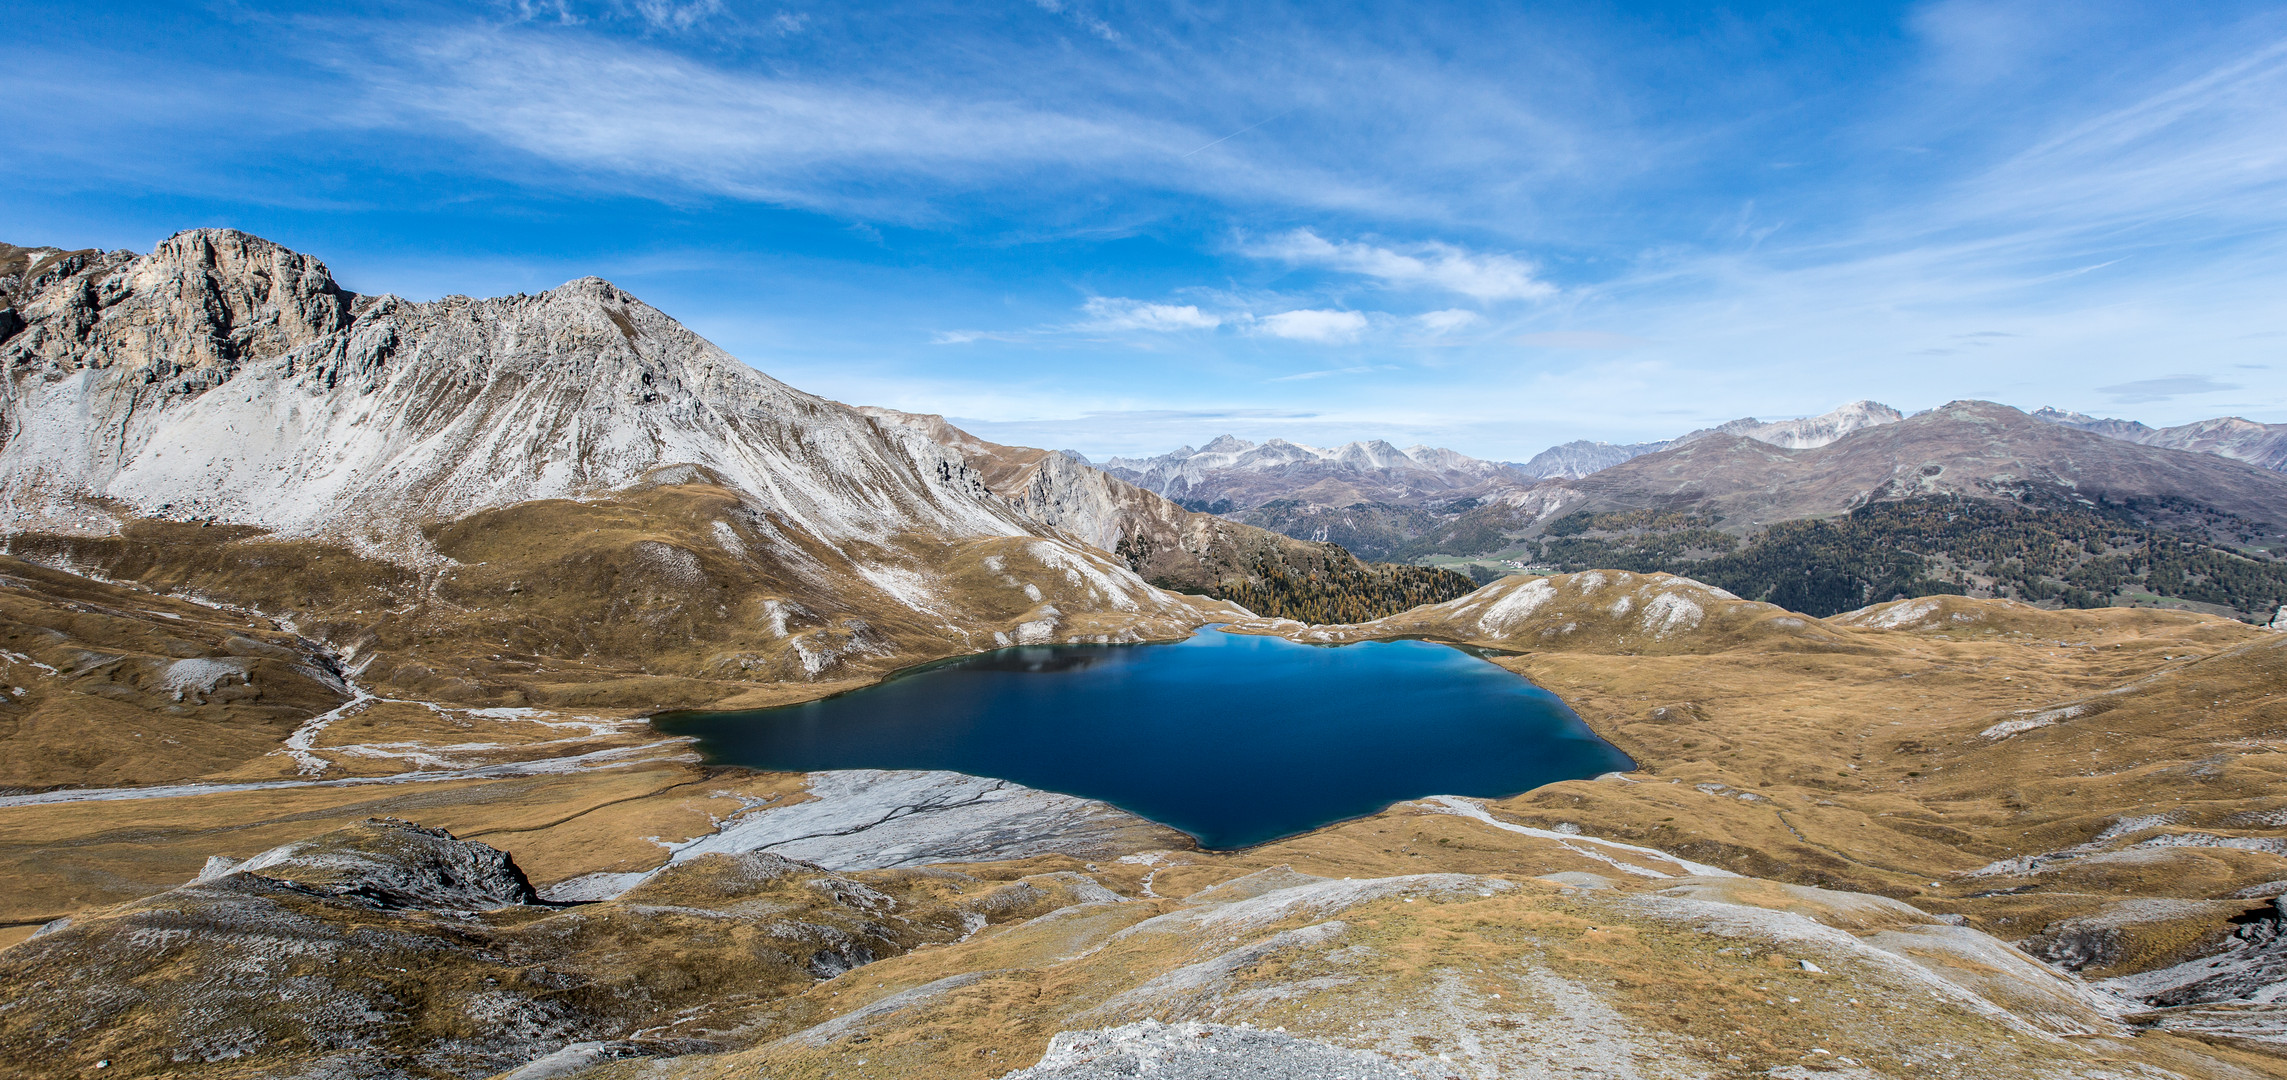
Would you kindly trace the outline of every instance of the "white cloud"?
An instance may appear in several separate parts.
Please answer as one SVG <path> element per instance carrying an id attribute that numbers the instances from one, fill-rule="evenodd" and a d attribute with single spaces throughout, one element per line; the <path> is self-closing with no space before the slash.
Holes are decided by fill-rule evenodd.
<path id="1" fill-rule="evenodd" d="M 984 341 L 1019 343 L 1031 340 L 1030 334 L 976 330 L 947 330 L 934 332 L 929 343 L 936 345 L 958 345 Z"/>
<path id="2" fill-rule="evenodd" d="M 1195 305 L 1178 305 L 1151 303 L 1126 298 L 1093 297 L 1082 306 L 1088 318 L 1072 328 L 1093 331 L 1144 331 L 1169 332 L 1214 329 L 1224 322 L 1220 316 L 1203 312 Z"/>
<path id="3" fill-rule="evenodd" d="M 1435 241 L 1398 248 L 1353 241 L 1331 242 L 1303 228 L 1246 249 L 1246 254 L 1363 275 L 1397 286 L 1435 288 L 1486 301 L 1537 299 L 1553 295 L 1556 288 L 1538 279 L 1531 264 L 1509 255 L 1472 253 L 1460 247 Z"/>
<path id="4" fill-rule="evenodd" d="M 1514 339 L 1517 344 L 1542 348 L 1611 350 L 1635 348 L 1651 344 L 1648 340 L 1628 335 L 1596 331 L 1558 331 L 1526 334 Z"/>
<path id="5" fill-rule="evenodd" d="M 1424 313 L 1414 317 L 1415 321 L 1431 334 L 1448 334 L 1484 322 L 1483 318 L 1475 312 L 1464 309 L 1446 309 Z"/>
<path id="6" fill-rule="evenodd" d="M 1355 340 L 1368 328 L 1369 320 L 1361 312 L 1319 309 L 1297 309 L 1260 318 L 1255 323 L 1260 332 L 1287 339 L 1328 343 L 1340 343 Z"/>

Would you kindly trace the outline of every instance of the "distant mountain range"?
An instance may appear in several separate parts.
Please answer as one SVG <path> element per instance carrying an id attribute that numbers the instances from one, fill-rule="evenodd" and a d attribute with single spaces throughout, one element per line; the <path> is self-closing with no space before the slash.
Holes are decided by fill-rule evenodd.
<path id="1" fill-rule="evenodd" d="M 1987 401 L 1958 401 L 1918 415 L 1859 428 L 1848 434 L 1793 450 L 1757 438 L 1718 431 L 1579 479 L 1537 485 L 1515 503 L 1554 512 L 1660 509 L 1719 515 L 1729 531 L 1777 521 L 1836 514 L 1882 499 L 1934 494 L 1996 499 L 2028 487 L 2056 486 L 2087 499 L 2137 500 L 2186 499 L 2252 521 L 2287 524 L 2287 476 L 2219 456 L 2130 442 L 2039 420 L 2017 409 Z"/>
<path id="2" fill-rule="evenodd" d="M 1717 435 L 1737 436 L 1788 449 L 1816 449 L 1865 429 L 1906 420 L 1902 411 L 1872 400 L 1858 400 L 1816 416 L 1777 421 L 1746 417 L 1665 440 L 1621 444 L 1581 439 L 1551 447 L 1522 462 L 1496 462 L 1473 458 L 1452 450 L 1418 445 L 1401 450 L 1382 440 L 1354 442 L 1332 449 L 1319 449 L 1275 438 L 1259 444 L 1227 434 L 1197 450 L 1187 447 L 1152 458 L 1113 458 L 1100 464 L 1107 472 L 1196 508 L 1231 514 L 1285 498 L 1331 507 L 1370 501 L 1412 506 L 1427 500 L 1462 498 L 1508 484 L 1549 479 L 1579 479 L 1637 458 Z M 2276 470 L 2287 470 L 2287 424 L 2266 425 L 2231 416 L 2157 430 L 2139 422 L 2043 408 L 2028 414 L 2039 420 L 2137 444 L 2213 454 Z"/>
<path id="3" fill-rule="evenodd" d="M 1579 478 L 1641 456 L 1716 434 L 1736 435 L 1791 449 L 1821 447 L 1857 430 L 1899 421 L 1905 417 L 1896 409 L 1868 400 L 1859 400 L 1817 416 L 1768 423 L 1751 417 L 1731 421 L 1716 427 L 1700 429 L 1671 440 L 1626 444 L 1579 440 L 1549 448 L 1524 463 L 1508 463 L 1511 468 L 1531 478 Z"/>
<path id="4" fill-rule="evenodd" d="M 2048 421 L 1994 402 L 1961 401 L 1893 422 L 1862 428 L 1820 446 L 1791 450 L 1737 434 L 1714 433 L 1577 478 L 1550 480 L 1482 502 L 1386 551 L 1397 558 L 1496 555 L 1562 569 L 1616 569 L 1680 573 L 1795 610 L 1823 616 L 1899 596 L 1958 593 L 2085 606 L 2186 602 L 2262 620 L 2287 600 L 2287 564 L 2272 553 L 2287 549 L 2287 474 L 2211 453 L 2146 444 Z"/>
<path id="5" fill-rule="evenodd" d="M 1962 401 L 1912 417 L 1870 400 L 1794 421 L 1745 418 L 1650 444 L 1567 443 L 1519 465 L 1373 439 L 1327 448 L 1224 436 L 1201 448 L 1089 466 L 1080 455 L 986 444 L 932 417 L 848 408 L 776 383 L 601 279 L 585 278 L 537 296 L 414 302 L 341 290 L 318 260 L 241 233 L 210 229 L 175 236 L 151 253 L 0 249 L 0 524 L 17 552 L 119 578 L 153 576 L 344 630 L 373 603 L 416 612 L 382 651 L 410 687 L 509 645 L 526 655 L 613 655 L 695 679 L 872 671 L 941 649 L 947 633 L 999 641 L 1147 635 L 1213 614 L 1149 592 L 1145 582 L 1324 615 L 1452 587 L 1402 567 L 1371 569 L 1354 560 L 1522 554 L 1626 569 L 1655 558 L 1643 537 L 1686 529 L 1709 557 L 1779 523 L 1825 520 L 1883 503 L 1942 498 L 2036 504 L 2229 547 L 2270 544 L 2287 516 L 2287 427 L 2227 418 L 2160 430 L 2126 420 Z M 2268 594 L 2265 575 L 2223 565 L 2147 586 L 2247 610 Z M 1019 588 L 1011 544 L 1040 564 L 1109 555 L 1108 578 L 1065 594 Z M 739 584 L 767 613 L 678 606 L 699 581 Z M 529 583 L 601 582 L 615 576 L 658 588 L 557 595 Z M 668 489 L 723 505 L 661 525 Z M 636 534 L 584 520 L 606 510 L 655 522 Z M 496 551 L 494 541 L 522 529 L 556 543 Z M 2024 595 L 2065 579 L 2021 567 Z"/>
<path id="6" fill-rule="evenodd" d="M 1450 450 L 1417 445 L 1402 450 L 1385 441 L 1354 442 L 1326 450 L 1275 438 L 1259 444 L 1226 434 L 1195 450 L 1189 446 L 1152 458 L 1111 458 L 1100 465 L 1105 472 L 1192 508 L 1220 514 L 1246 510 L 1280 498 L 1326 505 L 1346 505 L 1359 502 L 1413 503 L 1427 499 L 1452 500 L 1517 485 L 1527 480 L 1503 464 L 1475 459 Z"/>
<path id="7" fill-rule="evenodd" d="M 1110 458 L 1097 466 L 1114 476 L 1198 510 L 1220 514 L 1241 514 L 1277 501 L 1329 508 L 1373 504 L 1409 507 L 1486 496 L 1549 478 L 1579 478 L 1640 456 L 1716 435 L 1740 436 L 1791 449 L 1822 447 L 1851 432 L 1903 419 L 1900 411 L 1872 401 L 1857 401 L 1818 416 L 1769 423 L 1750 416 L 1662 441 L 1630 444 L 1578 441 L 1550 448 L 1525 463 L 1484 461 L 1449 449 L 1417 445 L 1401 449 L 1384 440 L 1357 441 L 1326 450 L 1277 438 L 1258 443 L 1227 434 L 1198 449 L 1187 446 L 1153 458 Z"/>
<path id="8" fill-rule="evenodd" d="M 2275 470 L 2287 469 L 2287 424 L 2262 424 L 2236 417 L 2216 418 L 2173 427 L 2155 429 L 2136 421 L 2095 417 L 2046 407 L 2031 413 L 2034 418 L 2137 444 L 2209 453 Z"/>
<path id="9" fill-rule="evenodd" d="M 1825 614 L 1900 595 L 1955 591 L 2084 605 L 2153 597 L 2198 602 L 2253 617 L 2287 601 L 2287 569 L 2264 553 L 2287 548 L 2287 427 L 2227 418 L 2165 429 L 2049 409 L 2030 414 L 1991 402 L 1959 401 L 1909 417 L 1890 406 L 1862 399 L 1821 415 L 1773 422 L 1748 417 L 1650 444 L 1568 443 L 1521 463 L 1488 462 L 1447 450 L 1370 441 L 1324 450 L 1275 439 L 1259 444 L 1230 436 L 1158 457 L 1107 461 L 1106 472 L 1199 509 L 1299 539 L 1337 544 L 1364 558 L 1398 561 L 1468 558 L 1481 578 L 1525 561 L 1574 569 L 1664 570 L 1701 578 L 1799 610 Z M 1932 520 L 1922 510 L 1954 499 Z"/>

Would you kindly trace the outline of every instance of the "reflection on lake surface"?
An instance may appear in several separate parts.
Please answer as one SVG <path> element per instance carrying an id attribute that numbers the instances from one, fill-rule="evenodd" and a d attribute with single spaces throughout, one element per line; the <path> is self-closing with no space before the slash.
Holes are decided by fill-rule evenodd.
<path id="1" fill-rule="evenodd" d="M 1238 847 L 1284 837 L 1433 793 L 1501 797 L 1553 782 L 1633 767 L 1625 755 L 1587 730 L 1561 701 L 1517 675 L 1454 647 L 1415 641 L 1359 643 L 1338 648 L 1306 646 L 1276 638 L 1205 631 L 1180 644 L 1022 646 L 914 669 L 873 687 L 798 705 L 749 712 L 667 714 L 653 721 L 662 732 L 698 737 L 711 760 L 769 770 L 942 769 L 1009 780 L 1032 787 L 1098 799 L 1191 834 L 1210 848 Z"/>

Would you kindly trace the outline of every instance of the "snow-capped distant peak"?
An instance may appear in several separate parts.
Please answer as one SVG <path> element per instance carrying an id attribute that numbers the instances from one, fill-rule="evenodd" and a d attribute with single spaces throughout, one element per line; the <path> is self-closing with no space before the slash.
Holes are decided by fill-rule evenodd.
<path id="1" fill-rule="evenodd" d="M 1752 417 L 1731 421 L 1713 428 L 1695 431 L 1674 441 L 1679 444 L 1720 433 L 1741 436 L 1788 449 L 1807 449 L 1825 446 L 1859 430 L 1902 421 L 1905 417 L 1899 410 L 1877 402 L 1862 399 L 1838 407 L 1826 413 L 1815 416 L 1768 422 Z"/>

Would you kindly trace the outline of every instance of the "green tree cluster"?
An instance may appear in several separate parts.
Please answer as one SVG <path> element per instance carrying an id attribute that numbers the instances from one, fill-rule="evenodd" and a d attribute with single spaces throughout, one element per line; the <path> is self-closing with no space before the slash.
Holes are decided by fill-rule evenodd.
<path id="1" fill-rule="evenodd" d="M 1416 606 L 1459 598 L 1478 587 L 1469 577 L 1447 569 L 1395 564 L 1358 563 L 1301 570 L 1267 559 L 1258 559 L 1250 568 L 1250 577 L 1228 579 L 1207 595 L 1232 600 L 1261 615 L 1293 619 L 1312 624 L 1360 623 L 1400 612 Z"/>

